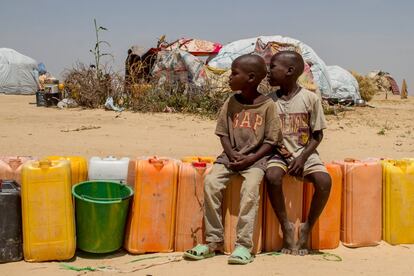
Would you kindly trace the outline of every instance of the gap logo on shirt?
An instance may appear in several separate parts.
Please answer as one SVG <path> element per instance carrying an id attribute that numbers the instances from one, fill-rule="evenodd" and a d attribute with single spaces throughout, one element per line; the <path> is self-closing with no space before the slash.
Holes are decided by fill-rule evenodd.
<path id="1" fill-rule="evenodd" d="M 254 112 L 253 113 L 248 111 L 242 111 L 242 112 L 234 114 L 233 117 L 233 129 L 240 128 L 250 128 L 256 131 L 258 127 L 262 126 L 264 121 L 263 117 L 259 114 Z"/>

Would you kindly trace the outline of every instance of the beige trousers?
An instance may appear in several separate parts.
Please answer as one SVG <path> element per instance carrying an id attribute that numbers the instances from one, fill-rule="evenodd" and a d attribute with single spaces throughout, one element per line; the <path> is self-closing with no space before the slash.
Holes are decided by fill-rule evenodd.
<path id="1" fill-rule="evenodd" d="M 229 183 L 230 177 L 238 173 L 244 178 L 241 189 L 240 211 L 238 216 L 236 245 L 242 245 L 251 251 L 253 247 L 253 237 L 254 227 L 258 211 L 260 196 L 260 185 L 264 175 L 264 170 L 257 168 L 250 168 L 243 171 L 237 172 L 232 171 L 222 164 L 214 164 L 209 174 L 206 174 L 204 186 L 204 203 L 205 207 L 204 214 L 206 241 L 218 243 L 223 242 L 224 238 L 224 231 L 222 219 L 222 209 L 223 191 Z"/>

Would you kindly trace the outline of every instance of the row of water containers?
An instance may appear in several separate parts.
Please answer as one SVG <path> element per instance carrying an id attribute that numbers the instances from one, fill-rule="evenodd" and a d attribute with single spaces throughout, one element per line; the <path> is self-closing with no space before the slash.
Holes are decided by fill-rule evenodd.
<path id="1" fill-rule="evenodd" d="M 0 158 L 0 178 L 2 182 L 0 193 L 0 262 L 16 261 L 23 258 L 27 261 L 67 260 L 74 256 L 76 248 L 93 253 L 108 253 L 123 247 L 130 253 L 185 251 L 204 241 L 203 209 L 204 177 L 211 168 L 214 158 L 208 157 L 186 157 L 181 160 L 155 157 L 132 159 L 110 157 L 106 158 L 92 157 L 88 163 L 84 157 L 69 157 L 51 156 L 37 160 L 27 157 L 16 157 Z M 340 240 L 347 247 L 375 246 L 383 239 L 391 244 L 414 243 L 414 159 L 388 160 L 371 159 L 363 161 L 348 159 L 325 164 L 332 179 L 332 189 L 326 206 L 312 231 L 309 244 L 312 249 L 332 249 L 338 247 Z M 267 195 L 265 186 L 262 182 L 260 207 L 254 233 L 254 253 L 280 250 L 282 246 L 282 232 Z M 304 220 L 310 207 L 313 190 L 312 184 L 287 176 L 282 180 L 288 216 L 291 221 L 297 224 Z M 225 227 L 225 240 L 224 253 L 230 253 L 234 250 L 242 177 L 234 176 L 223 195 L 223 223 Z"/>

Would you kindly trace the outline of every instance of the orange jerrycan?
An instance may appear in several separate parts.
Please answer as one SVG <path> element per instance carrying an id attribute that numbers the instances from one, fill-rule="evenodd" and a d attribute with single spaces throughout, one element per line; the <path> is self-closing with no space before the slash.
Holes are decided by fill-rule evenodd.
<path id="1" fill-rule="evenodd" d="M 74 256 L 76 247 L 75 240 L 75 234 L 74 211 L 72 200 L 71 187 L 71 178 L 69 161 L 65 160 L 52 161 L 48 159 L 39 161 L 29 161 L 23 166 L 22 173 L 22 189 L 21 187 L 22 207 L 23 243 L 24 259 L 31 262 L 36 261 L 68 260 Z"/>
<path id="2" fill-rule="evenodd" d="M 134 198 L 128 221 L 124 246 L 129 253 L 162 252 L 169 252 L 173 251 L 175 220 L 177 186 L 179 165 L 177 161 L 172 159 L 152 157 L 152 158 L 137 161 L 137 167 Z"/>
<path id="3" fill-rule="evenodd" d="M 236 230 L 240 207 L 240 202 L 241 198 L 240 193 L 243 180 L 243 177 L 239 175 L 235 175 L 231 177 L 230 182 L 227 187 L 224 193 L 223 203 L 222 207 L 223 213 L 224 237 L 224 254 L 230 254 L 234 251 L 237 238 Z M 262 250 L 262 238 L 263 204 L 263 181 L 260 185 L 260 193 L 259 191 L 260 198 L 259 207 L 256 220 L 256 224 L 254 229 L 253 240 L 253 245 L 252 254 L 259 254 Z"/>
<path id="4" fill-rule="evenodd" d="M 414 159 L 408 159 L 404 160 L 387 160 L 382 162 L 383 168 L 383 239 L 390 244 L 414 244 Z"/>
<path id="5" fill-rule="evenodd" d="M 27 161 L 35 159 L 33 157 L 29 156 L 2 156 L 4 157 L 0 157 L 0 179 L 7 180 L 14 180 L 17 184 L 21 185 L 21 170 L 23 166 Z"/>
<path id="6" fill-rule="evenodd" d="M 204 212 L 204 176 L 210 171 L 212 163 L 200 162 L 185 162 L 181 164 L 180 168 L 178 184 L 177 203 L 176 225 L 175 232 L 175 251 L 185 251 L 192 248 L 196 245 L 205 243 L 205 231 L 203 218 Z"/>
<path id="7" fill-rule="evenodd" d="M 283 191 L 284 193 L 286 210 L 289 221 L 297 225 L 301 223 L 303 207 L 303 182 L 289 175 L 285 175 L 283 178 Z M 266 190 L 265 194 L 264 213 L 264 249 L 266 252 L 277 251 L 281 250 L 283 245 L 283 236 L 280 224 L 270 202 L 268 194 Z"/>
<path id="8" fill-rule="evenodd" d="M 341 167 L 337 164 L 328 163 L 326 166 L 327 170 L 331 177 L 332 181 L 332 185 L 329 197 L 324 209 L 312 229 L 310 240 L 310 248 L 319 250 L 324 249 L 333 249 L 339 247 L 340 237 L 341 211 L 342 185 L 342 174 Z M 309 212 L 314 189 L 313 184 L 309 183 L 304 183 L 304 210 L 303 212 L 304 216 L 303 221 L 307 218 Z"/>
<path id="9" fill-rule="evenodd" d="M 382 171 L 381 164 L 377 161 L 371 160 L 365 161 L 361 161 L 353 159 L 346 159 L 343 161 L 336 161 L 341 167 L 343 178 L 342 207 L 341 224 L 341 240 L 344 245 L 348 247 L 376 246 L 381 240 L 382 208 Z"/>
<path id="10" fill-rule="evenodd" d="M 67 160 L 70 162 L 71 172 L 71 177 L 72 185 L 78 184 L 78 183 L 86 181 L 88 177 L 87 176 L 88 169 L 87 165 L 87 161 L 84 157 L 78 156 L 49 156 L 45 158 L 51 160 Z"/>

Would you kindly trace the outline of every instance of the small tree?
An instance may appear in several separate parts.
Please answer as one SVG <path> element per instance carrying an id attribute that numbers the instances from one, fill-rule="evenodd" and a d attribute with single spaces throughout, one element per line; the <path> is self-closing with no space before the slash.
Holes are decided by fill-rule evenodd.
<path id="1" fill-rule="evenodd" d="M 94 19 L 95 32 L 96 36 L 96 41 L 94 49 L 90 49 L 90 52 L 94 55 L 95 61 L 96 75 L 98 79 L 99 80 L 103 80 L 103 75 L 100 62 L 102 57 L 107 56 L 112 56 L 112 54 L 104 52 L 101 52 L 101 44 L 105 44 L 109 47 L 111 47 L 111 45 L 107 41 L 99 39 L 99 35 L 100 31 L 108 31 L 108 29 L 104 27 L 100 26 L 98 27 L 96 19 Z"/>

